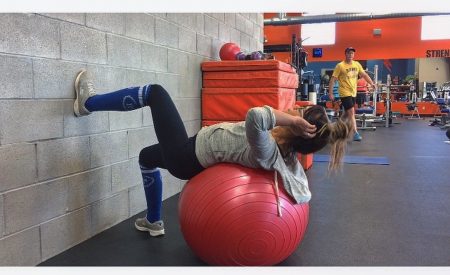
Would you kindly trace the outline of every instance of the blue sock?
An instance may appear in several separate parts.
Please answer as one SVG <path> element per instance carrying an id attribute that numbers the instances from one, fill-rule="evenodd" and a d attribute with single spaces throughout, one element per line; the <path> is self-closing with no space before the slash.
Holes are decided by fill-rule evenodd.
<path id="1" fill-rule="evenodd" d="M 128 111 L 137 109 L 145 106 L 150 92 L 150 85 L 151 84 L 139 87 L 132 87 L 112 92 L 105 94 L 96 95 L 91 97 L 86 101 L 85 105 L 86 109 L 91 112 L 98 111 Z"/>
<path id="2" fill-rule="evenodd" d="M 150 169 L 145 167 L 141 165 L 140 167 L 143 179 L 144 188 L 147 205 L 147 220 L 152 223 L 156 221 L 161 220 L 162 196 L 162 180 L 159 168 Z"/>

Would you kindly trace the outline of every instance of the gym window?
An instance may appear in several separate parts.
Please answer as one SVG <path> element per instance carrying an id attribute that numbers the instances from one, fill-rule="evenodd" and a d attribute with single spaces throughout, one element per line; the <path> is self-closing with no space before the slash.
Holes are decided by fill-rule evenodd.
<path id="1" fill-rule="evenodd" d="M 421 40 L 433 40 L 446 39 L 450 39 L 450 28 L 443 26 L 448 26 L 448 22 L 450 22 L 450 16 L 445 15 L 439 16 L 424 16 L 422 17 Z"/>
<path id="2" fill-rule="evenodd" d="M 304 24 L 301 25 L 301 37 L 303 41 L 302 44 L 303 46 L 324 45 L 331 45 L 335 44 L 335 23 L 333 22 L 331 23 Z"/>

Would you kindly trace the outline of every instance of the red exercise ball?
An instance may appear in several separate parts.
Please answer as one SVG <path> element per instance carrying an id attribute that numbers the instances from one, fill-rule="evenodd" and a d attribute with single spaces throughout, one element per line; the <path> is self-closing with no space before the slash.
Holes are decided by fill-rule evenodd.
<path id="1" fill-rule="evenodd" d="M 197 256 L 210 265 L 231 266 L 239 265 L 250 266 L 274 265 L 280 263 L 294 252 L 303 238 L 307 227 L 309 215 L 309 204 L 295 204 L 285 191 L 280 176 L 278 181 L 281 209 L 281 218 L 277 213 L 277 207 L 274 182 L 274 172 L 260 169 L 253 169 L 234 164 L 221 163 L 208 168 L 190 180 L 184 187 L 181 193 L 178 207 L 181 231 L 187 243 Z"/>
<path id="2" fill-rule="evenodd" d="M 237 44 L 233 43 L 225 43 L 221 48 L 219 52 L 220 59 L 223 60 L 236 60 L 236 55 L 241 51 L 239 46 Z"/>

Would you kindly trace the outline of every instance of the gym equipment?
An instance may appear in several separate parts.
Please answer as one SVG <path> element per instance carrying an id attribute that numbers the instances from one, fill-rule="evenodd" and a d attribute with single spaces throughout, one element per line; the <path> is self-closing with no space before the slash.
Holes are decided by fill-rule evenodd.
<path id="1" fill-rule="evenodd" d="M 237 58 L 236 59 L 237 56 L 241 51 L 240 47 L 237 44 L 233 43 L 225 43 L 221 48 L 219 52 L 219 57 L 220 55 L 221 60 L 236 60 Z"/>
<path id="2" fill-rule="evenodd" d="M 345 155 L 343 159 L 344 164 L 345 163 L 352 164 L 364 164 L 385 165 L 389 165 L 390 163 L 387 157 L 381 157 L 359 156 L 355 156 Z M 327 155 L 314 154 L 313 159 L 314 162 L 328 162 L 330 161 L 330 157 L 331 156 Z"/>
<path id="3" fill-rule="evenodd" d="M 416 102 L 412 102 L 407 104 L 407 109 L 410 111 L 412 111 L 411 115 L 408 117 L 406 118 L 411 119 L 421 119 Z"/>
<path id="4" fill-rule="evenodd" d="M 357 129 L 360 130 L 370 130 L 375 131 L 376 129 L 376 127 L 375 126 L 371 126 L 371 123 L 375 122 L 375 120 L 371 114 L 369 114 L 373 112 L 372 108 L 367 108 L 363 109 L 357 109 L 357 114 L 355 114 L 355 119 L 357 122 L 361 122 L 361 125 L 357 126 Z"/>
<path id="5" fill-rule="evenodd" d="M 254 266 L 265 265 L 274 265 L 282 261 L 293 253 L 303 239 L 308 222 L 309 214 L 309 204 L 296 204 L 290 196 L 285 192 L 281 179 L 278 185 L 279 194 L 276 187 L 277 182 L 274 178 L 275 172 L 248 168 L 235 164 L 221 163 L 208 168 L 190 180 L 184 187 L 181 193 L 178 208 L 181 231 L 187 243 L 197 256 L 210 265 L 219 265 L 223 266 L 236 265 Z"/>

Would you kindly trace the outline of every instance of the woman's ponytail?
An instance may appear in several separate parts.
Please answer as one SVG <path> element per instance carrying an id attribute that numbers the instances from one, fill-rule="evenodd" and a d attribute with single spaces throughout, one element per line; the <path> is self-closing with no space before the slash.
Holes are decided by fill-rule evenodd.
<path id="1" fill-rule="evenodd" d="M 351 133 L 351 125 L 339 118 L 336 122 L 330 123 L 328 124 L 329 136 L 329 142 L 331 147 L 330 154 L 329 170 L 333 171 L 338 169 L 341 165 L 342 159 L 344 155 L 347 141 Z"/>

